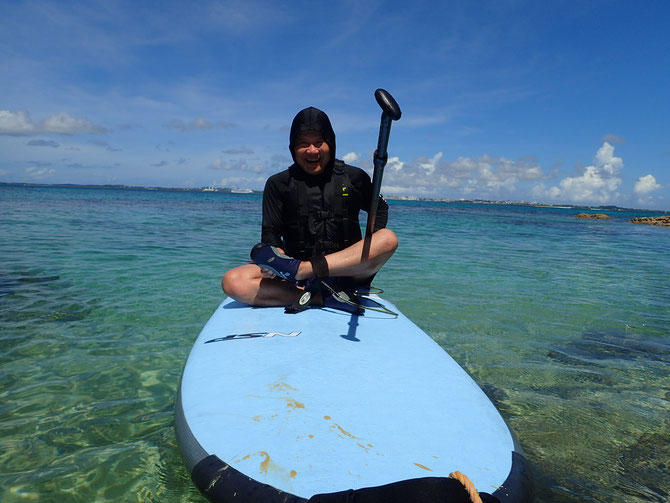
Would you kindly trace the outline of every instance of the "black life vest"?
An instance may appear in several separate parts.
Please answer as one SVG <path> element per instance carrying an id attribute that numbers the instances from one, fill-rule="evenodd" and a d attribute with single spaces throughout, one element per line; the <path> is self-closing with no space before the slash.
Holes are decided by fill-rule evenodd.
<path id="1" fill-rule="evenodd" d="M 325 255 L 345 248 L 362 239 L 359 221 L 359 215 L 363 202 L 363 195 L 353 186 L 342 161 L 336 160 L 329 178 L 323 180 L 322 183 L 310 184 L 303 180 L 290 179 L 288 186 L 288 211 L 284 213 L 285 220 L 282 229 L 285 251 L 290 256 L 304 260 L 320 255 Z"/>

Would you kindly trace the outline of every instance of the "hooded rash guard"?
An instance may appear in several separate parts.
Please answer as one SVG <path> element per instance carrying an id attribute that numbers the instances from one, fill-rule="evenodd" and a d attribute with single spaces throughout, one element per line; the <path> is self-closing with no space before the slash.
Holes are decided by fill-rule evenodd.
<path id="1" fill-rule="evenodd" d="M 270 177 L 264 188 L 261 242 L 282 248 L 288 256 L 304 260 L 338 251 L 360 240 L 362 236 L 358 217 L 361 209 L 369 212 L 373 197 L 370 177 L 361 169 L 335 159 L 335 135 L 327 114 L 310 106 L 298 113 L 292 123 L 289 148 L 295 161 L 295 145 L 298 135 L 306 130 L 320 133 L 330 148 L 330 161 L 320 175 L 309 175 L 295 162 L 287 169 Z M 388 204 L 380 196 L 378 205 L 374 231 L 385 227 L 388 217 Z"/>

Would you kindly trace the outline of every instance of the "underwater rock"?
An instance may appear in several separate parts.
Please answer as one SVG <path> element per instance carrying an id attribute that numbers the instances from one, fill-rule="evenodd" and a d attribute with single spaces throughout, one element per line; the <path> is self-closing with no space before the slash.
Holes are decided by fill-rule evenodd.
<path id="1" fill-rule="evenodd" d="M 571 399 L 584 393 L 585 383 L 590 391 L 594 385 L 610 387 L 617 384 L 617 380 L 606 371 L 605 366 L 594 362 L 590 355 L 578 351 L 573 357 L 566 352 L 553 349 L 548 349 L 546 352 L 548 358 L 552 360 L 567 371 L 565 375 L 565 379 L 561 385 L 545 387 L 539 392 L 559 397 L 565 399 Z M 569 351 L 572 348 L 565 348 Z"/>
<path id="2" fill-rule="evenodd" d="M 636 223 L 651 225 L 660 226 L 670 226 L 670 216 L 658 216 L 656 217 L 638 217 L 631 220 L 631 222 Z"/>
<path id="3" fill-rule="evenodd" d="M 504 402 L 508 397 L 507 393 L 502 389 L 495 386 L 491 384 L 485 383 L 481 383 L 480 387 L 482 390 L 491 401 L 493 403 L 499 408 L 504 408 Z"/>
<path id="4" fill-rule="evenodd" d="M 667 474 L 670 469 L 670 435 L 662 433 L 645 433 L 635 443 L 624 448 L 617 457 L 618 463 L 621 468 L 621 473 L 625 473 L 629 483 L 627 493 L 635 492 L 635 496 L 644 496 L 647 501 L 667 501 L 670 491 Z"/>
<path id="5" fill-rule="evenodd" d="M 68 322 L 81 320 L 87 317 L 94 309 L 94 307 L 89 305 L 73 304 L 67 306 L 62 310 L 58 310 L 51 313 L 44 317 L 45 321 Z"/>
<path id="6" fill-rule="evenodd" d="M 577 218 L 599 219 L 610 219 L 609 215 L 603 214 L 597 214 L 583 213 L 578 213 Z"/>
<path id="7" fill-rule="evenodd" d="M 606 332 L 592 331 L 588 331 L 583 334 L 583 340 L 592 342 L 595 345 L 599 345 L 603 355 L 609 355 L 614 357 L 643 358 L 651 360 L 670 363 L 670 348 L 666 340 L 648 340 L 634 336 L 622 331 L 611 330 Z"/>
<path id="8" fill-rule="evenodd" d="M 640 358 L 650 360 L 670 363 L 670 349 L 667 343 L 655 340 L 646 340 L 621 331 L 612 330 L 604 331 L 587 331 L 582 334 L 581 340 L 573 341 L 564 347 L 563 352 L 573 358 L 579 358 L 599 361 L 614 359 L 634 360 Z M 554 351 L 550 357 L 555 355 Z"/>
<path id="9" fill-rule="evenodd" d="M 577 367 L 580 366 L 592 366 L 597 365 L 584 358 L 570 356 L 563 351 L 556 350 L 552 349 L 548 349 L 546 352 L 547 357 L 557 362 L 571 366 Z"/>

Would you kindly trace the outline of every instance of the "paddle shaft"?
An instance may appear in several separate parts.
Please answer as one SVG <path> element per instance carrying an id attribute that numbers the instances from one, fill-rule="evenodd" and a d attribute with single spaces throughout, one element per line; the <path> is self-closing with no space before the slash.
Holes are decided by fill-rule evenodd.
<path id="1" fill-rule="evenodd" d="M 377 148 L 374 154 L 373 159 L 374 169 L 372 183 L 372 199 L 367 221 L 366 236 L 372 235 L 375 223 L 378 203 L 379 199 L 384 168 L 387 162 L 388 157 L 387 150 L 392 121 L 400 118 L 401 112 L 399 107 L 391 95 L 386 91 L 382 89 L 378 89 L 375 93 L 375 97 L 382 110 L 378 142 Z"/>

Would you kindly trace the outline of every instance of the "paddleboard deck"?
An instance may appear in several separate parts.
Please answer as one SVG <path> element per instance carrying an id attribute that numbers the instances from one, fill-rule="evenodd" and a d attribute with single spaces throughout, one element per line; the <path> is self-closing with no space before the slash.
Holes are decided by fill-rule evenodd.
<path id="1" fill-rule="evenodd" d="M 467 476 L 486 501 L 530 501 L 530 483 L 526 460 L 501 415 L 472 378 L 433 340 L 401 313 L 396 317 L 368 310 L 363 317 L 325 308 L 307 310 L 295 315 L 285 314 L 283 308 L 257 308 L 228 299 L 219 306 L 198 337 L 184 367 L 177 397 L 175 423 L 180 451 L 195 484 L 210 501 L 280 501 L 284 502 L 327 501 L 458 501 L 460 486 L 447 477 L 457 470 Z M 398 313 L 397 307 L 373 294 L 369 297 Z"/>

